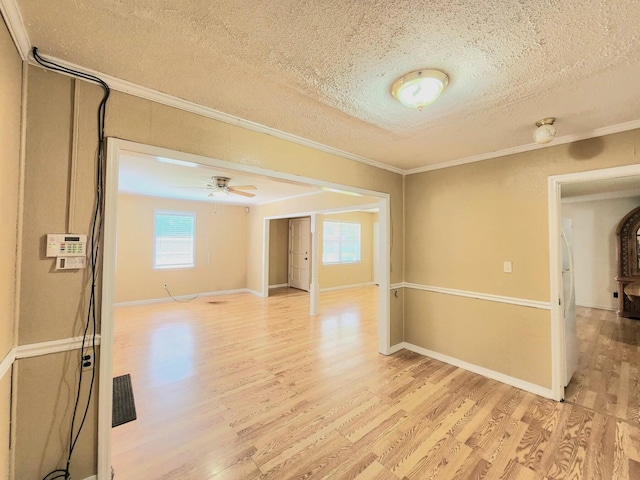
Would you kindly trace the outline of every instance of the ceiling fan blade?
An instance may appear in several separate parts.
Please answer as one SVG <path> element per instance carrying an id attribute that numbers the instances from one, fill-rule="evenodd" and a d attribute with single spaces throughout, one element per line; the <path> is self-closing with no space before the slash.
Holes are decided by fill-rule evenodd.
<path id="1" fill-rule="evenodd" d="M 235 186 L 229 187 L 232 188 L 242 190 L 257 190 L 257 187 L 253 185 L 247 185 L 237 186 L 233 185 Z"/>
<path id="2" fill-rule="evenodd" d="M 229 190 L 230 193 L 234 193 L 235 194 L 247 197 L 254 197 L 255 195 L 253 194 L 241 191 L 235 189 L 235 187 L 230 187 Z"/>

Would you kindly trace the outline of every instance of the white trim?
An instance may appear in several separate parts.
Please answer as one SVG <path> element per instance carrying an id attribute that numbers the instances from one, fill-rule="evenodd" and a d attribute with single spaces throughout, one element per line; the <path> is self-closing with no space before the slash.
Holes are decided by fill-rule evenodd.
<path id="1" fill-rule="evenodd" d="M 580 304 L 576 304 L 577 307 L 581 307 L 588 308 L 603 310 L 615 312 L 618 308 L 614 307 L 603 305 L 598 305 L 592 304 L 594 305 Z"/>
<path id="2" fill-rule="evenodd" d="M 283 283 L 281 284 L 277 284 L 271 285 L 270 284 L 268 288 L 271 289 L 287 287 L 290 285 L 287 283 Z"/>
<path id="3" fill-rule="evenodd" d="M 546 398 L 553 398 L 551 389 L 532 383 L 474 364 L 443 354 L 423 348 L 407 342 L 403 342 L 402 347 L 411 351 L 463 369 L 495 380 Z"/>
<path id="4" fill-rule="evenodd" d="M 360 287 L 371 286 L 376 285 L 372 282 L 363 282 L 365 283 L 352 284 L 332 287 L 322 288 L 320 290 L 321 293 L 334 291 L 347 289 Z"/>
<path id="5" fill-rule="evenodd" d="M 0 10 L 8 28 L 9 32 L 20 55 L 23 60 L 28 60 L 31 47 L 31 43 L 25 28 L 21 13 L 15 0 L 0 0 Z"/>
<path id="6" fill-rule="evenodd" d="M 561 281 L 562 264 L 560 243 L 561 221 L 561 185 L 605 179 L 621 178 L 640 175 L 640 163 L 626 166 L 557 175 L 548 177 L 549 244 L 550 280 L 551 316 L 552 381 L 553 399 L 560 400 L 564 398 L 564 389 L 563 380 L 566 361 L 565 349 L 566 345 L 564 330 L 564 322 L 562 308 L 560 304 L 562 279 Z"/>
<path id="7" fill-rule="evenodd" d="M 404 286 L 406 285 L 402 282 L 399 283 L 391 284 L 390 287 L 391 290 L 395 290 L 398 289 L 406 287 Z"/>
<path id="8" fill-rule="evenodd" d="M 238 289 L 233 289 L 229 290 L 205 292 L 196 294 L 190 294 L 171 297 L 166 297 L 125 302 L 115 303 L 113 307 L 125 307 L 143 305 L 161 303 L 172 302 L 174 297 L 177 300 L 187 300 L 195 296 L 200 297 L 204 297 L 242 293 L 253 293 L 245 288 Z"/>
<path id="9" fill-rule="evenodd" d="M 532 300 L 514 297 L 510 297 L 477 292 L 460 290 L 412 283 L 404 282 L 401 285 L 406 288 L 444 294 L 464 297 L 494 302 L 516 305 L 520 306 L 547 310 L 551 310 L 550 302 Z"/>
<path id="10" fill-rule="evenodd" d="M 376 168 L 402 175 L 404 170 L 324 144 L 292 134 L 229 114 L 176 97 L 94 70 L 48 55 L 43 55 L 39 52 L 42 57 L 61 66 L 99 77 L 108 84 L 111 89 L 175 108 L 215 120 L 267 135 L 347 159 Z M 29 59 L 33 65 L 41 67 L 33 59 Z"/>
<path id="11" fill-rule="evenodd" d="M 115 275 L 115 261 L 116 255 L 119 158 L 119 148 L 121 143 L 108 138 L 106 163 L 104 212 L 102 274 L 102 293 L 101 328 L 102 342 L 99 377 L 98 406 L 98 442 L 97 475 L 100 480 L 106 480 L 111 478 L 111 447 L 113 384 L 111 380 L 113 376 L 114 325 Z"/>
<path id="12" fill-rule="evenodd" d="M 16 358 L 16 347 L 12 347 L 9 351 L 5 356 L 0 363 L 0 381 L 4 376 L 11 368 Z"/>
<path id="13" fill-rule="evenodd" d="M 496 151 L 453 160 L 426 166 L 404 170 L 403 174 L 408 175 L 420 173 L 452 167 L 515 154 L 552 147 L 597 137 L 623 132 L 640 128 L 640 119 L 604 127 L 593 130 L 586 133 L 574 134 L 555 138 L 553 142 L 542 145 L 534 143 L 518 146 Z"/>
<path id="14" fill-rule="evenodd" d="M 83 480 L 97 480 L 98 477 L 95 475 L 88 477 L 85 479 Z"/>
<path id="15" fill-rule="evenodd" d="M 390 297 L 391 293 L 389 288 L 391 268 L 391 215 L 390 194 L 384 194 L 378 201 L 379 216 L 378 220 L 379 224 L 379 239 L 378 264 L 380 268 L 378 296 L 378 309 L 379 313 L 378 334 L 379 352 L 383 354 L 388 355 L 390 351 L 391 333 L 391 316 Z"/>
<path id="16" fill-rule="evenodd" d="M 401 350 L 405 349 L 405 342 L 401 342 L 399 343 L 394 345 L 389 348 L 389 355 L 396 353 Z"/>
<path id="17" fill-rule="evenodd" d="M 16 359 L 21 359 L 74 350 L 82 348 L 83 343 L 83 339 L 85 348 L 92 346 L 92 336 L 87 336 L 85 337 L 80 336 L 31 344 L 21 345 L 16 348 Z M 95 334 L 95 346 L 100 345 L 101 338 L 100 334 Z"/>

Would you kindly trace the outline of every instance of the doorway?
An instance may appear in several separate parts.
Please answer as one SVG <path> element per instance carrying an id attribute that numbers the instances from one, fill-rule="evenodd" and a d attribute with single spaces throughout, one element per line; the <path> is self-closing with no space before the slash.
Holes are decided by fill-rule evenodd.
<path id="1" fill-rule="evenodd" d="M 311 234 L 310 217 L 296 218 L 289 219 L 288 266 L 288 272 L 289 286 L 298 289 L 308 292 L 310 287 L 310 267 L 311 245 Z"/>
<path id="2" fill-rule="evenodd" d="M 570 299 L 565 297 L 563 290 L 563 270 L 562 253 L 564 241 L 562 235 L 562 190 L 578 184 L 590 184 L 597 185 L 597 182 L 619 181 L 640 175 L 640 165 L 628 166 L 553 176 L 549 177 L 549 203 L 550 267 L 551 317 L 552 381 L 552 398 L 559 401 L 565 398 L 565 383 L 567 375 L 571 369 L 571 359 L 572 351 L 577 340 L 572 332 L 572 326 L 565 321 L 565 305 Z"/>
<path id="3" fill-rule="evenodd" d="M 388 267 L 390 263 L 390 198 L 389 194 L 307 178 L 209 158 L 113 138 L 109 138 L 107 145 L 108 167 L 106 178 L 105 203 L 105 221 L 104 262 L 102 282 L 101 345 L 100 379 L 103 379 L 99 393 L 98 417 L 98 478 L 110 478 L 111 461 L 112 384 L 109 380 L 113 375 L 113 362 L 115 273 L 119 157 L 125 153 L 136 153 L 166 159 L 173 159 L 184 164 L 199 165 L 225 169 L 229 171 L 263 176 L 285 182 L 310 185 L 334 191 L 351 192 L 352 194 L 370 196 L 378 199 L 380 231 L 379 264 L 388 266 L 381 269 L 378 299 L 378 351 L 386 355 L 391 353 L 390 336 L 390 272 Z M 251 291 L 262 298 L 268 296 L 268 270 L 262 269 L 261 291 Z M 257 228 L 258 221 L 252 227 L 251 235 L 261 239 L 268 247 L 268 228 Z M 262 265 L 268 265 L 268 250 L 262 249 Z M 269 225 L 265 216 L 265 221 L 259 223 Z"/>

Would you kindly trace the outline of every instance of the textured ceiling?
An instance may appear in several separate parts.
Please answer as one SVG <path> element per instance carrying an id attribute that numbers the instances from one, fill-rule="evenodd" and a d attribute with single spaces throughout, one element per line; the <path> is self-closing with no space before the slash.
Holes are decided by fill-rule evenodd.
<path id="1" fill-rule="evenodd" d="M 419 167 L 531 144 L 535 120 L 556 115 L 558 135 L 583 135 L 599 128 L 640 119 L 640 38 L 637 22 L 640 17 L 640 0 L 470 0 L 432 1 L 284 0 L 272 1 L 78 0 L 17 0 L 31 43 L 48 55 L 346 151 L 404 169 Z M 390 84 L 402 74 L 424 67 L 443 69 L 452 79 L 439 101 L 420 112 L 404 108 L 389 95 Z"/>

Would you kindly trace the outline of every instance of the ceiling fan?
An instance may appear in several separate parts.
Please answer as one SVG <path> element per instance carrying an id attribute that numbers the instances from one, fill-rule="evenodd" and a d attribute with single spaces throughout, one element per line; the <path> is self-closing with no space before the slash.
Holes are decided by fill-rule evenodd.
<path id="1" fill-rule="evenodd" d="M 234 194 L 249 197 L 254 197 L 254 194 L 243 191 L 244 190 L 257 190 L 257 187 L 252 185 L 230 186 L 229 183 L 231 179 L 227 177 L 213 176 L 210 182 L 204 182 L 207 189 L 211 190 L 210 196 L 220 198 L 224 198 L 230 194 Z"/>

